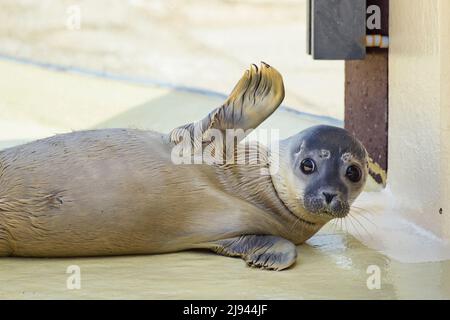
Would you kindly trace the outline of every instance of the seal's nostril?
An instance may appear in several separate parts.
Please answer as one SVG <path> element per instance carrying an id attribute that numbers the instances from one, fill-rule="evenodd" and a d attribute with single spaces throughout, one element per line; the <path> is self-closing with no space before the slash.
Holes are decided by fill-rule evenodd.
<path id="1" fill-rule="evenodd" d="M 328 205 L 329 204 L 330 204 L 333 199 L 337 194 L 327 193 L 328 192 L 323 192 L 323 194 Z"/>

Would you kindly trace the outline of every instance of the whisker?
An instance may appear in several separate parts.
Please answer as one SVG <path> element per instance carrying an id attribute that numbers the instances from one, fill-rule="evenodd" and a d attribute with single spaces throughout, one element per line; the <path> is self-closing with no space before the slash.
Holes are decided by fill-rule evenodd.
<path id="1" fill-rule="evenodd" d="M 378 227 L 376 224 L 367 217 L 359 212 L 354 212 L 350 211 L 349 213 L 354 213 L 359 217 L 363 218 L 364 219 L 368 222 L 372 224 L 373 226 Z"/>
<path id="2" fill-rule="evenodd" d="M 367 214 L 371 216 L 373 215 L 372 213 L 365 210 L 358 208 L 352 207 L 351 206 L 350 211 L 358 212 L 356 213 L 363 214 Z"/>
<path id="3" fill-rule="evenodd" d="M 338 219 L 334 219 L 334 227 L 335 225 L 334 230 L 335 235 L 338 231 L 338 224 L 339 220 Z"/>
<path id="4" fill-rule="evenodd" d="M 352 216 L 355 221 L 356 222 L 360 225 L 371 239 L 373 239 L 373 236 L 371 234 L 364 226 L 356 217 L 357 216 Z"/>
<path id="5" fill-rule="evenodd" d="M 351 205 L 353 206 L 349 207 L 352 209 L 356 209 L 363 212 L 373 215 L 375 215 L 375 213 L 365 208 L 363 208 Z"/>
<path id="6" fill-rule="evenodd" d="M 347 221 L 348 220 L 344 218 L 345 230 L 345 232 L 350 233 L 348 230 Z"/>
<path id="7" fill-rule="evenodd" d="M 332 219 L 332 221 L 331 219 L 329 223 L 330 227 L 330 232 L 333 233 L 334 231 L 333 232 L 334 223 L 334 219 Z"/>
<path id="8" fill-rule="evenodd" d="M 334 226 L 333 233 L 335 234 L 337 233 L 338 223 L 338 219 L 334 219 L 333 222 Z"/>
<path id="9" fill-rule="evenodd" d="M 353 223 L 351 219 L 351 215 L 349 213 L 346 217 L 346 219 L 348 219 L 352 227 L 355 231 L 356 233 L 357 231 L 357 229 L 356 229 L 354 224 Z M 358 234 L 359 236 L 359 233 Z"/>
<path id="10" fill-rule="evenodd" d="M 355 224 L 353 222 L 354 217 L 351 217 L 353 216 L 349 214 L 348 216 L 349 220 L 355 231 L 358 235 L 361 239 L 362 237 L 362 236 Z"/>

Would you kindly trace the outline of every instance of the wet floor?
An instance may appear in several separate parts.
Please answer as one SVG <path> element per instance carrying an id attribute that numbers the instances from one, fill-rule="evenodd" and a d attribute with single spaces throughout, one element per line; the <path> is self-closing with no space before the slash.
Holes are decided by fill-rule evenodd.
<path id="1" fill-rule="evenodd" d="M 8 258 L 0 260 L 0 299 L 48 299 L 52 298 L 67 299 L 93 298 L 100 299 L 444 299 L 450 299 L 450 262 L 409 264 L 403 264 L 393 261 L 375 251 L 369 249 L 344 232 L 333 232 L 331 227 L 327 227 L 306 244 L 298 247 L 298 261 L 291 269 L 280 272 L 264 271 L 247 267 L 241 259 L 220 256 L 207 252 L 187 252 L 159 255 L 124 257 L 87 258 L 69 259 L 34 259 Z M 80 289 L 68 289 L 67 282 L 71 274 L 66 273 L 70 267 L 75 265 L 80 268 Z M 379 289 L 375 277 L 379 270 Z"/>

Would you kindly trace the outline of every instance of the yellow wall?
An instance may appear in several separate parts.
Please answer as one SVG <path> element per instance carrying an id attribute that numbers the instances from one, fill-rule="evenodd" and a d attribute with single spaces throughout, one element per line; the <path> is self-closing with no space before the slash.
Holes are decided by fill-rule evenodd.
<path id="1" fill-rule="evenodd" d="M 389 69 L 389 163 L 388 182 L 394 196 L 396 211 L 408 220 L 430 231 L 441 238 L 450 239 L 450 39 L 450 0 L 392 0 L 390 4 L 390 46 Z M 440 207 L 444 213 L 439 214 Z"/>

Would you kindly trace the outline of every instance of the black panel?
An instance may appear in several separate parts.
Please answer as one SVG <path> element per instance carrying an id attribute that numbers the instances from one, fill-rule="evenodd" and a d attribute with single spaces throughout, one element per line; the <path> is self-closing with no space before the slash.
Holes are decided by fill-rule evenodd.
<path id="1" fill-rule="evenodd" d="M 311 33 L 310 40 L 311 53 L 314 59 L 339 60 L 349 60 L 364 59 L 366 52 L 365 42 L 366 30 L 366 0 L 310 0 L 310 22 L 311 28 L 307 31 Z"/>

